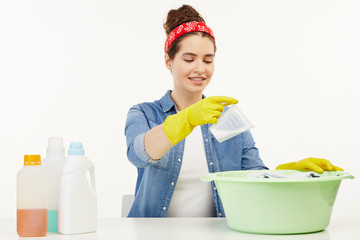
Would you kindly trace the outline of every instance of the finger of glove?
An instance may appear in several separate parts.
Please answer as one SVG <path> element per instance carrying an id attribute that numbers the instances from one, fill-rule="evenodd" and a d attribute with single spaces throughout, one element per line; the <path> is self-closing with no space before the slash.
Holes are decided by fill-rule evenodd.
<path id="1" fill-rule="evenodd" d="M 224 107 L 225 106 L 221 104 L 210 100 L 207 97 L 199 102 L 191 106 L 190 106 L 192 114 L 197 114 L 202 113 L 202 114 L 206 113 L 210 110 L 216 110 L 222 112 Z"/>
<path id="2" fill-rule="evenodd" d="M 328 167 L 329 168 L 325 170 L 329 171 L 345 171 L 343 169 L 339 167 L 334 165 L 329 162 L 330 167 L 329 165 Z"/>
<path id="3" fill-rule="evenodd" d="M 206 116 L 203 117 L 203 122 L 204 120 L 203 124 L 213 124 L 217 123 L 218 119 L 219 117 L 220 119 L 221 113 L 222 112 L 214 110 L 210 110 L 208 111 L 207 112 Z"/>
<path id="4" fill-rule="evenodd" d="M 336 169 L 333 171 L 345 171 L 343 169 L 337 166 L 333 165 L 333 167 Z"/>
<path id="5" fill-rule="evenodd" d="M 324 169 L 319 166 L 312 161 L 305 159 L 306 160 L 299 161 L 299 163 L 295 165 L 295 170 L 313 171 L 317 172 L 318 173 L 323 173 L 324 171 Z"/>
<path id="6" fill-rule="evenodd" d="M 233 104 L 237 104 L 238 102 L 238 100 L 234 98 L 230 97 L 222 96 L 212 96 L 214 97 L 210 97 L 212 102 L 221 103 L 223 106 L 227 106 Z"/>
<path id="7" fill-rule="evenodd" d="M 222 111 L 216 110 L 209 110 L 209 116 L 217 118 L 217 119 L 220 118 Z"/>
<path id="8" fill-rule="evenodd" d="M 217 103 L 209 103 L 207 106 L 208 111 L 215 111 L 219 113 L 220 115 L 222 111 L 223 113 L 224 105 Z"/>
<path id="9" fill-rule="evenodd" d="M 218 122 L 218 118 L 216 117 L 211 117 L 213 118 L 209 118 L 207 122 L 209 124 L 216 124 Z"/>
<path id="10" fill-rule="evenodd" d="M 328 171 L 336 171 L 336 169 L 334 165 L 332 165 L 330 161 L 326 159 L 318 158 L 309 158 L 309 160 L 317 165 L 323 169 L 323 170 Z"/>
<path id="11" fill-rule="evenodd" d="M 217 121 L 221 114 L 221 111 L 210 109 L 212 108 L 208 109 L 201 111 L 202 110 L 194 111 L 194 114 L 190 114 L 189 119 L 189 123 L 193 126 L 195 126 L 207 124 L 212 124 L 217 123 Z"/>
<path id="12" fill-rule="evenodd" d="M 325 159 L 322 159 L 321 162 L 321 166 L 324 170 L 329 171 L 334 171 L 336 170 L 334 166 L 331 164 L 331 162 Z"/>
<path id="13" fill-rule="evenodd" d="M 332 164 L 329 160 L 324 159 L 323 158 L 321 162 L 322 164 L 323 167 L 324 165 L 323 169 L 327 171 L 343 171 L 343 169 Z"/>

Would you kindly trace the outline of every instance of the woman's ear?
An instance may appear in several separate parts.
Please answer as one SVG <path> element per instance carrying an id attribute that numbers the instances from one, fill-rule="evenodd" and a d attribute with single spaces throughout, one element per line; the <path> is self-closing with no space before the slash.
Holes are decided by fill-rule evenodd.
<path id="1" fill-rule="evenodd" d="M 171 60 L 169 55 L 166 53 L 164 58 L 165 60 L 165 64 L 167 68 L 171 71 L 172 69 L 172 60 Z"/>

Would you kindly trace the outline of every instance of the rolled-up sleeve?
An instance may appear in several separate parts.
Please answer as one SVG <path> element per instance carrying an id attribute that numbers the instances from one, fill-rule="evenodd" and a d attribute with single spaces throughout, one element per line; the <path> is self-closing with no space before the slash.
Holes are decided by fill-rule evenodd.
<path id="1" fill-rule="evenodd" d="M 136 167 L 141 168 L 146 167 L 149 163 L 153 163 L 153 161 L 148 155 L 145 150 L 144 139 L 146 132 L 150 130 L 150 126 L 149 125 L 146 117 L 144 113 L 138 106 L 134 106 L 129 110 L 126 121 L 125 132 L 127 147 L 127 156 L 131 163 L 135 165 Z"/>
<path id="2" fill-rule="evenodd" d="M 127 147 L 127 156 L 130 162 L 137 167 L 140 168 L 146 167 L 150 164 L 158 164 L 159 161 L 151 159 L 145 150 L 144 140 L 146 132 L 150 130 L 151 128 L 149 124 L 148 120 L 144 112 L 137 104 L 129 110 L 126 121 L 125 132 Z"/>

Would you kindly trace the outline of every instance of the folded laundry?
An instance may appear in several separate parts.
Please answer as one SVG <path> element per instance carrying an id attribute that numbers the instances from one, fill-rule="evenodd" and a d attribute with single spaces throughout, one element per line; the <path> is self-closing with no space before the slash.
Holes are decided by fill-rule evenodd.
<path id="1" fill-rule="evenodd" d="M 286 175 L 278 173 L 257 172 L 255 172 L 248 175 L 247 178 L 313 178 L 320 177 L 320 175 L 314 172 L 298 172 L 290 175 Z"/>

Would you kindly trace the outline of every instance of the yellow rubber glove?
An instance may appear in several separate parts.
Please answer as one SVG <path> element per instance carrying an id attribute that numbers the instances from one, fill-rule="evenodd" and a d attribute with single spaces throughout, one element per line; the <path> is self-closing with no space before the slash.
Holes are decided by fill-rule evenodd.
<path id="1" fill-rule="evenodd" d="M 310 171 L 314 171 L 318 173 L 322 173 L 325 171 L 343 171 L 343 169 L 339 167 L 332 165 L 330 161 L 325 159 L 317 158 L 311 158 L 311 157 L 296 162 L 292 162 L 280 165 L 276 167 L 276 170 L 293 170 Z"/>
<path id="2" fill-rule="evenodd" d="M 217 123 L 218 119 L 223 111 L 223 107 L 232 104 L 236 104 L 238 100 L 230 97 L 220 96 L 214 96 L 205 98 L 198 102 L 173 115 L 168 116 L 164 122 L 163 126 L 166 135 L 173 145 L 175 145 L 180 141 L 187 137 L 193 130 L 197 126 L 207 124 L 212 124 Z"/>

